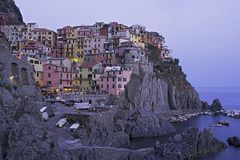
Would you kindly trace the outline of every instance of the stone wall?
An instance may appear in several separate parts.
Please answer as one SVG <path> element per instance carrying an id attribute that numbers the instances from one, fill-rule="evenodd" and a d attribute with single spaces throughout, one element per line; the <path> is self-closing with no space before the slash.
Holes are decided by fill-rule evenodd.
<path id="1" fill-rule="evenodd" d="M 6 39 L 1 38 L 0 41 L 0 49 L 1 47 L 0 54 L 0 67 L 1 81 L 5 83 L 9 83 L 13 85 L 18 91 L 19 92 L 18 94 L 22 96 L 32 96 L 36 94 L 36 92 L 39 92 L 39 88 L 37 87 L 36 82 L 34 76 L 34 67 L 29 64 L 23 61 L 22 61 L 11 54 L 11 52 L 8 47 L 8 43 L 4 40 Z"/>

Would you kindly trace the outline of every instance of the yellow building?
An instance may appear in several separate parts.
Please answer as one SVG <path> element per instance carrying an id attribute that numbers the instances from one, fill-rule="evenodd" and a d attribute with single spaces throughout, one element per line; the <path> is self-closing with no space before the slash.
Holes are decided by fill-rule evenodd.
<path id="1" fill-rule="evenodd" d="M 84 58 L 83 57 L 83 47 L 84 37 L 78 37 L 78 28 L 80 27 L 76 26 L 77 27 L 66 26 L 66 27 L 59 29 L 58 30 L 58 37 L 60 37 L 61 41 L 63 44 L 63 49 L 64 55 L 69 58 L 72 62 L 83 63 Z"/>
<path id="2" fill-rule="evenodd" d="M 79 75 L 80 82 L 79 83 L 79 87 L 81 91 L 92 91 L 93 89 L 93 73 L 97 71 L 98 71 L 98 72 L 103 70 L 103 67 L 99 64 L 94 63 L 90 64 L 86 63 L 84 63 L 78 68 L 80 68 Z"/>
<path id="3" fill-rule="evenodd" d="M 141 42 L 142 38 L 143 37 L 139 34 L 130 34 L 130 41 L 135 42 L 133 43 L 137 43 Z"/>
<path id="4" fill-rule="evenodd" d="M 33 65 L 35 72 L 34 76 L 35 78 L 35 79 L 41 88 L 42 87 L 44 86 L 43 79 L 43 65 L 40 60 L 36 59 L 37 58 L 28 57 L 28 62 L 32 65 Z"/>
<path id="5" fill-rule="evenodd" d="M 53 31 L 48 29 L 42 28 L 37 28 L 32 31 L 33 32 L 32 34 L 34 35 L 32 40 L 36 40 L 41 42 L 42 44 L 52 48 L 55 48 L 57 43 L 57 36 L 56 32 Z"/>

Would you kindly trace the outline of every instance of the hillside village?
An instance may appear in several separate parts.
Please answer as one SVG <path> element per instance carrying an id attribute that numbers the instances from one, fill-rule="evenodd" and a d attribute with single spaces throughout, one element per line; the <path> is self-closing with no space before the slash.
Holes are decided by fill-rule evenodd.
<path id="1" fill-rule="evenodd" d="M 97 22 L 93 25 L 68 26 L 57 29 L 57 32 L 44 28 L 39 28 L 36 23 L 21 24 L 13 25 L 1 25 L 1 32 L 3 32 L 10 43 L 10 47 L 16 57 L 31 64 L 34 68 L 34 77 L 42 90 L 56 93 L 61 92 L 73 92 L 116 95 L 121 95 L 133 72 L 133 66 L 140 65 L 151 65 L 148 57 L 151 52 L 151 48 L 155 48 L 161 61 L 172 61 L 171 51 L 165 45 L 165 38 L 156 32 L 148 32 L 144 26 L 138 25 L 127 26 L 117 22 L 112 22 L 108 24 L 101 22 Z M 11 75 L 17 79 L 17 75 Z"/>

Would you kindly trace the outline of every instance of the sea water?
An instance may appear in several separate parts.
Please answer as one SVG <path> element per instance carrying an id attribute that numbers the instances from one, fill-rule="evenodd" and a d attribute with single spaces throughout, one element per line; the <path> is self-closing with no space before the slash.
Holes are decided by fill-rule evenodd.
<path id="1" fill-rule="evenodd" d="M 182 123 L 174 124 L 178 133 L 183 133 L 187 131 L 189 127 L 193 127 L 197 128 L 202 131 L 205 128 L 211 128 L 213 133 L 216 138 L 226 143 L 227 138 L 232 136 L 236 136 L 240 137 L 240 119 L 235 119 L 230 117 L 222 116 L 215 116 L 201 115 L 203 116 L 196 117 Z M 207 101 L 210 105 L 215 98 L 219 98 L 225 110 L 240 110 L 240 88 L 206 88 L 200 87 L 202 88 L 196 88 L 199 94 L 202 101 Z M 240 160 L 240 148 L 236 148 L 228 146 L 225 150 L 221 151 L 215 155 L 204 158 L 203 160 Z M 133 140 L 131 144 L 131 148 L 135 149 L 139 148 L 152 147 L 158 139 L 162 144 L 168 141 L 168 137 L 174 135 L 176 133 L 160 137 L 148 138 L 141 138 Z M 209 127 L 209 124 L 215 123 L 219 121 L 229 121 L 231 126 L 225 127 L 227 126 L 221 127 Z"/>
<path id="2" fill-rule="evenodd" d="M 222 116 L 201 116 L 193 119 L 187 122 L 184 126 L 180 127 L 180 130 L 185 130 L 183 129 L 185 126 L 192 125 L 200 129 L 206 128 L 210 128 L 207 126 L 209 123 L 213 123 L 221 120 L 225 120 L 230 122 L 230 126 L 228 127 L 219 127 L 211 128 L 216 138 L 224 142 L 226 142 L 227 138 L 233 136 L 238 136 L 240 139 L 240 119 L 236 119 L 228 117 Z M 240 110 L 240 88 L 235 87 L 229 88 L 225 88 L 201 87 L 202 88 L 197 88 L 197 90 L 200 96 L 201 100 L 202 100 L 206 101 L 211 104 L 213 99 L 215 98 L 219 98 L 225 110 Z M 240 148 L 235 148 L 229 145 L 226 149 L 213 156 L 203 159 L 206 160 L 240 160 Z"/>

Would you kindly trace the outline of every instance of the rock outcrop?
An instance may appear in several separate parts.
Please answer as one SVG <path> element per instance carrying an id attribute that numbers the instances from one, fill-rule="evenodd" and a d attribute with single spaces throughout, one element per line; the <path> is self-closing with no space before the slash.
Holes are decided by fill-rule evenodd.
<path id="1" fill-rule="evenodd" d="M 197 93 L 191 85 L 187 81 L 183 73 L 177 65 L 173 64 L 168 64 L 171 62 L 167 62 L 166 65 L 174 71 L 174 73 L 168 74 L 165 78 L 163 73 L 159 73 L 159 71 L 153 71 L 151 65 L 140 65 L 134 68 L 134 72 L 131 77 L 131 79 L 125 89 L 125 93 L 116 103 L 119 107 L 119 111 L 115 115 L 115 125 L 125 131 L 129 136 L 133 138 L 140 137 L 149 137 L 158 136 L 172 132 L 175 130 L 173 126 L 162 117 L 163 114 L 168 114 L 174 111 L 179 112 L 191 110 L 202 110 L 202 104 Z"/>
<path id="2" fill-rule="evenodd" d="M 200 132 L 196 129 L 191 129 L 186 133 L 181 135 L 177 135 L 169 139 L 169 142 L 165 144 L 160 144 L 158 141 L 153 148 L 148 148 L 136 150 L 124 149 L 120 149 L 108 147 L 82 147 L 73 149 L 66 151 L 71 158 L 75 160 L 79 159 L 114 160 L 130 160 L 128 159 L 135 160 L 170 160 L 168 159 L 175 160 L 185 160 L 201 158 L 205 156 L 213 154 L 225 148 L 226 144 L 223 143 L 214 138 L 210 130 L 205 130 L 202 132 Z"/>
<path id="3" fill-rule="evenodd" d="M 223 109 L 222 105 L 219 99 L 215 99 L 210 107 L 210 110 L 215 112 L 216 111 L 224 110 Z"/>
<path id="4" fill-rule="evenodd" d="M 228 144 L 235 147 L 240 147 L 240 139 L 237 137 L 229 137 L 227 140 Z"/>
<path id="5" fill-rule="evenodd" d="M 0 25 L 8 25 L 19 24 L 23 24 L 23 19 L 21 13 L 19 9 L 15 4 L 14 0 L 1 0 L 0 3 L 0 13 L 1 17 L 0 21 Z"/>
<path id="6" fill-rule="evenodd" d="M 166 144 L 157 144 L 155 145 L 155 149 L 157 156 L 161 159 L 166 159 L 164 160 L 172 159 L 181 160 L 194 159 L 201 158 L 205 156 L 213 154 L 225 148 L 226 144 L 217 140 L 213 135 L 211 131 L 206 129 L 202 132 L 200 132 L 196 129 L 192 128 L 187 131 L 187 133 L 181 135 L 177 135 L 172 138 L 170 138 L 170 142 Z"/>

